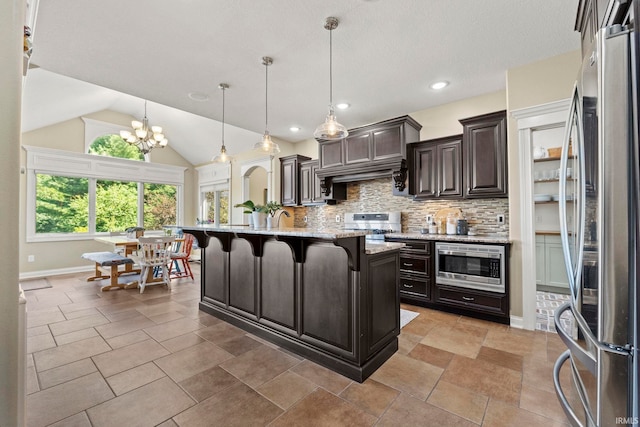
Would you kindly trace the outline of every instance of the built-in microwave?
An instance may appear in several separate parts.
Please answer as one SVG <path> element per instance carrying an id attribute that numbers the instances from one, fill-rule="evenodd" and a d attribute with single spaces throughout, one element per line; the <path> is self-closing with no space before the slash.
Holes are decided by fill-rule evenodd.
<path id="1" fill-rule="evenodd" d="M 501 245 L 436 242 L 436 255 L 435 260 L 436 280 L 437 284 L 467 288 L 500 293 L 504 293 L 506 281 L 505 274 L 505 247 Z"/>

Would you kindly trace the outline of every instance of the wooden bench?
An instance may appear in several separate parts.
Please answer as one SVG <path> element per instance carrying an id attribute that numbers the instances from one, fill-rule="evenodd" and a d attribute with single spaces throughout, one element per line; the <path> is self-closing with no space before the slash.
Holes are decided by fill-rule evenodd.
<path id="1" fill-rule="evenodd" d="M 125 272 L 120 272 L 117 268 L 121 265 L 125 265 L 134 264 L 134 260 L 113 252 L 90 252 L 82 254 L 82 258 L 95 262 L 95 276 L 87 278 L 87 281 L 103 280 L 101 279 L 111 278 L 110 284 L 102 287 L 101 290 L 106 291 L 115 288 L 123 289 L 124 288 L 134 287 L 138 285 L 129 286 L 128 284 L 118 284 L 118 277 Z M 110 275 L 103 274 L 101 267 L 110 267 Z M 131 270 L 127 271 L 127 273 L 134 272 Z"/>

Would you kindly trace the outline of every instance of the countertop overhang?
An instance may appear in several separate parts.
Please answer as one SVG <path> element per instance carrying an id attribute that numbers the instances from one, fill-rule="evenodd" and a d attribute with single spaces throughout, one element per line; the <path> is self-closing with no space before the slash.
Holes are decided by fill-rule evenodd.
<path id="1" fill-rule="evenodd" d="M 191 230 L 196 230 L 206 232 L 217 232 L 241 234 L 255 234 L 277 236 L 302 237 L 324 239 L 335 239 L 364 236 L 370 233 L 365 230 L 324 229 L 288 228 L 274 228 L 270 229 L 264 228 L 254 228 L 247 226 L 190 226 L 181 228 L 186 231 Z"/>

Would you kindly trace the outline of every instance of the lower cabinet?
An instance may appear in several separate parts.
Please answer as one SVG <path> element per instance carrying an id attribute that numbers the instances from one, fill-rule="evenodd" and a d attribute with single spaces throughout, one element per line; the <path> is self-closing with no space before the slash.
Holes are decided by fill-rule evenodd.
<path id="1" fill-rule="evenodd" d="M 569 285 L 561 239 L 558 235 L 536 235 L 536 282 L 538 290 L 548 292 L 569 293 Z"/>
<path id="2" fill-rule="evenodd" d="M 437 285 L 437 302 L 446 305 L 476 312 L 508 318 L 509 314 L 508 309 L 508 295 L 474 290 L 441 285 Z"/>
<path id="3" fill-rule="evenodd" d="M 418 302 L 416 303 L 432 301 L 432 281 L 433 263 L 432 256 L 434 245 L 432 241 L 427 241 L 400 239 L 388 239 L 386 240 L 405 243 L 405 247 L 400 250 L 399 273 L 399 289 L 401 300 L 409 303 Z"/>

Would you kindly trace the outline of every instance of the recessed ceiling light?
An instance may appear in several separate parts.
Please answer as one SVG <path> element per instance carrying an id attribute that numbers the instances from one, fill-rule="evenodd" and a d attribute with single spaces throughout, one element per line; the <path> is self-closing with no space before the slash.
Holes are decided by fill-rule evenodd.
<path id="1" fill-rule="evenodd" d="M 438 81 L 440 82 L 436 82 L 430 85 L 431 89 L 438 90 L 445 88 L 447 85 L 448 87 L 449 82 L 445 81 Z"/>
<path id="2" fill-rule="evenodd" d="M 199 92 L 192 92 L 188 94 L 189 98 L 195 101 L 202 102 L 209 100 L 209 96 L 205 93 Z"/>
<path id="3" fill-rule="evenodd" d="M 346 103 L 340 103 L 335 106 L 339 109 L 341 109 L 343 110 L 349 108 L 350 104 Z"/>
<path id="4" fill-rule="evenodd" d="M 299 127 L 293 126 L 291 128 L 290 126 L 290 131 L 294 132 L 298 132 L 300 129 Z"/>

